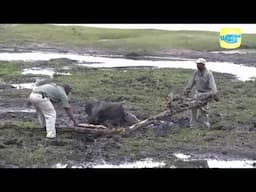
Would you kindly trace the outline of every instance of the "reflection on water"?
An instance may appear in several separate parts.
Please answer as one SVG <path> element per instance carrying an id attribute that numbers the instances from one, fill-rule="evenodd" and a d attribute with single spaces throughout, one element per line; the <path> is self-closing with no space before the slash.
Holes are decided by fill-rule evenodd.
<path id="1" fill-rule="evenodd" d="M 103 163 L 97 163 L 99 164 L 93 163 L 81 164 L 73 165 L 63 164 L 59 163 L 52 167 L 57 168 L 159 168 L 165 166 L 165 163 L 161 162 L 156 162 L 151 159 L 152 158 L 148 158 L 143 160 L 134 162 L 128 162 L 117 165 L 109 164 L 104 161 L 101 162 Z"/>
<path id="2" fill-rule="evenodd" d="M 19 107 L 15 108 L 14 107 L 12 108 L 6 108 L 0 107 L 0 113 L 34 113 L 36 112 L 35 109 L 21 108 L 17 108 Z"/>
<path id="3" fill-rule="evenodd" d="M 231 54 L 245 54 L 252 53 L 256 53 L 256 51 L 254 48 L 253 50 L 251 49 L 245 50 L 247 49 L 237 49 L 239 50 L 234 50 L 220 51 L 213 51 L 210 53 L 216 53 Z"/>
<path id="4" fill-rule="evenodd" d="M 140 66 L 148 67 L 148 66 L 160 68 L 175 68 L 192 69 L 196 69 L 195 63 L 192 61 L 152 61 L 138 60 L 112 59 L 112 61 L 107 63 L 107 60 L 105 63 L 97 64 L 77 64 L 88 67 L 103 68 L 124 67 L 136 67 Z M 256 69 L 255 67 L 251 67 L 224 62 L 208 62 L 207 64 L 207 68 L 212 71 L 217 72 L 223 73 L 227 73 L 235 75 L 239 80 L 244 81 L 251 80 L 251 79 L 256 77 Z"/>
<path id="5" fill-rule="evenodd" d="M 97 165 L 92 166 L 92 168 L 156 168 L 163 167 L 165 164 L 162 162 L 154 162 L 151 160 L 145 160 L 143 161 L 139 161 L 131 163 L 126 163 L 118 165 L 105 164 Z"/>
<path id="6" fill-rule="evenodd" d="M 17 61 L 21 60 L 22 61 L 47 61 L 53 59 L 67 58 L 68 59 L 82 61 L 87 61 L 88 59 L 93 61 L 94 60 L 98 60 L 95 57 L 87 55 L 83 55 L 68 53 L 61 53 L 43 52 L 32 52 L 14 53 L 8 53 L 4 52 L 6 53 L 0 53 L 0 60 L 11 61 Z"/>
<path id="7" fill-rule="evenodd" d="M 35 85 L 35 83 L 23 83 L 19 84 L 13 84 L 11 85 L 17 89 L 32 89 Z"/>
<path id="8" fill-rule="evenodd" d="M 22 74 L 25 75 L 29 74 L 38 75 L 46 75 L 51 77 L 52 79 L 54 74 L 59 75 L 72 75 L 68 72 L 65 73 L 55 72 L 56 71 L 52 68 L 45 68 L 33 67 L 34 68 L 24 69 L 23 68 Z"/>
<path id="9" fill-rule="evenodd" d="M 165 61 L 167 60 L 136 60 L 120 58 L 97 57 L 86 55 L 73 54 L 57 53 L 50 53 L 34 52 L 29 53 L 0 53 L 0 60 L 9 60 L 7 61 L 16 60 L 22 60 L 26 61 L 31 60 L 47 60 L 59 58 L 66 58 L 79 61 L 79 65 L 87 67 L 102 68 L 127 67 L 145 67 L 170 68 L 196 69 L 195 63 L 191 60 L 185 60 L 183 61 L 179 60 L 175 61 L 171 60 Z M 236 75 L 238 79 L 243 81 L 250 80 L 256 77 L 256 67 L 251 67 L 225 62 L 207 62 L 207 68 L 214 72 L 227 73 Z M 49 75 L 53 75 L 53 72 L 48 72 Z M 87 63 L 90 62 L 90 64 Z"/>
<path id="10" fill-rule="evenodd" d="M 177 154 L 174 154 L 177 158 L 183 160 L 184 164 L 177 165 L 173 165 L 166 167 L 166 165 L 164 162 L 160 162 L 154 161 L 153 160 L 149 158 L 141 161 L 132 162 L 128 163 L 124 163 L 117 165 L 111 164 L 104 162 L 96 164 L 97 163 L 77 164 L 63 164 L 59 163 L 53 166 L 53 168 L 169 168 L 180 168 L 187 167 L 186 164 L 188 164 L 190 168 L 199 168 L 195 165 L 191 164 L 191 162 L 196 162 L 198 163 L 203 160 L 206 160 L 208 166 L 205 167 L 212 168 L 255 168 L 256 166 L 256 161 L 250 160 L 243 160 L 245 159 L 237 160 L 231 160 L 209 159 L 199 159 L 191 158 L 191 155 L 187 155 L 179 153 L 175 153 Z"/>
<path id="11" fill-rule="evenodd" d="M 34 67 L 33 68 L 25 69 L 23 69 L 22 74 L 25 75 L 29 74 L 38 75 L 46 75 L 52 77 L 53 77 L 54 73 L 55 73 L 53 68 L 46 68 L 44 69 L 40 68 Z"/>
<path id="12" fill-rule="evenodd" d="M 185 159 L 189 159 L 191 156 L 190 155 L 186 155 L 181 153 L 174 153 L 174 156 L 178 157 L 177 158 L 185 160 Z"/>
<path id="13" fill-rule="evenodd" d="M 174 153 L 174 157 L 175 155 L 177 158 L 187 162 L 197 160 L 206 160 L 209 168 L 255 168 L 256 164 L 256 161 L 246 159 L 234 160 L 230 160 L 214 159 L 208 158 L 202 159 L 198 157 L 196 158 L 191 158 L 191 155 L 188 155 L 180 153 Z"/>
<path id="14" fill-rule="evenodd" d="M 211 159 L 207 160 L 208 164 L 208 166 L 211 168 L 254 168 L 256 163 L 256 161 L 248 160 L 232 160 L 226 161 L 222 160 Z"/>
<path id="15" fill-rule="evenodd" d="M 24 75 L 32 74 L 33 75 L 45 75 L 51 77 L 49 78 L 53 78 L 54 75 L 71 75 L 71 73 L 67 72 L 63 73 L 57 72 L 55 72 L 53 68 L 47 68 L 45 69 L 39 68 L 35 67 L 37 68 L 23 69 L 23 71 L 21 73 Z M 32 82 L 34 83 L 26 83 L 16 84 L 12 84 L 12 86 L 18 89 L 31 89 L 35 86 L 36 82 Z M 41 80 L 38 77 L 37 81 Z"/>

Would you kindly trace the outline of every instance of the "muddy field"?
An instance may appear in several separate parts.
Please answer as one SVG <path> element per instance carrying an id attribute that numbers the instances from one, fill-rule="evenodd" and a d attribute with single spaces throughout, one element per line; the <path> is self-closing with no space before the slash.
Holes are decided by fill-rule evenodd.
<path id="1" fill-rule="evenodd" d="M 177 167 L 208 167 L 204 161 L 197 161 L 184 163 L 175 157 L 172 153 L 179 152 L 202 155 L 207 157 L 227 159 L 236 158 L 248 158 L 256 160 L 256 153 L 255 149 L 256 139 L 256 121 L 252 119 L 246 124 L 237 125 L 226 125 L 221 126 L 214 122 L 218 121 L 219 113 L 215 112 L 210 115 L 213 127 L 209 130 L 198 129 L 192 130 L 188 128 L 189 116 L 187 112 L 183 117 L 179 116 L 171 118 L 172 124 L 158 124 L 150 126 L 127 135 L 118 134 L 108 135 L 84 133 L 78 133 L 72 130 L 71 123 L 62 109 L 57 106 L 57 120 L 56 124 L 57 130 L 57 140 L 53 141 L 49 141 L 45 139 L 46 131 L 40 128 L 35 113 L 28 111 L 34 109 L 26 106 L 26 100 L 31 90 L 24 89 L 19 90 L 10 86 L 10 84 L 1 84 L 0 91 L 0 116 L 1 120 L 0 131 L 0 167 L 6 168 L 19 167 L 52 167 L 58 163 L 68 164 L 70 166 L 84 162 L 95 162 L 103 160 L 112 164 L 118 164 L 126 161 L 130 162 L 147 158 L 152 158 L 156 161 L 166 161 L 166 167 L 176 166 Z M 191 51 L 171 50 L 164 52 L 155 54 L 154 56 L 173 56 L 189 58 L 205 57 L 210 61 L 227 61 L 237 63 L 243 63 L 249 65 L 255 65 L 255 54 L 240 54 L 228 55 L 213 53 Z M 38 51 L 65 52 L 97 54 L 107 54 L 98 52 L 72 48 L 55 47 L 46 45 L 31 45 L 31 47 L 11 47 L 1 46 L 0 50 L 9 52 Z M 84 111 L 84 100 L 72 98 L 70 101 L 74 111 L 75 116 L 81 124 L 86 122 L 86 115 Z M 233 76 L 223 74 L 221 77 L 229 82 L 235 81 Z M 149 113 L 142 113 L 134 111 L 140 119 L 146 118 Z M 17 112 L 10 111 L 12 108 L 21 111 Z M 238 109 L 237 113 L 242 109 Z"/>

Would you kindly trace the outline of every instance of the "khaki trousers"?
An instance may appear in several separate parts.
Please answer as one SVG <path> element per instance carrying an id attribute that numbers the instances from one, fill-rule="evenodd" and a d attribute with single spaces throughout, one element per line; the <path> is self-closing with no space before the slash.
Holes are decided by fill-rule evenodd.
<path id="1" fill-rule="evenodd" d="M 208 128 L 210 127 L 208 111 L 209 108 L 208 105 L 203 106 L 205 107 L 196 108 L 191 110 L 191 114 L 190 127 L 196 128 L 201 127 Z"/>
<path id="2" fill-rule="evenodd" d="M 55 138 L 56 136 L 56 131 L 55 127 L 56 119 L 56 112 L 53 105 L 50 100 L 50 99 L 46 97 L 42 98 L 44 97 L 39 93 L 36 93 L 32 92 L 29 97 L 30 100 L 32 104 L 35 108 L 37 113 L 38 119 L 42 128 L 46 128 L 47 135 L 45 136 L 48 138 Z"/>

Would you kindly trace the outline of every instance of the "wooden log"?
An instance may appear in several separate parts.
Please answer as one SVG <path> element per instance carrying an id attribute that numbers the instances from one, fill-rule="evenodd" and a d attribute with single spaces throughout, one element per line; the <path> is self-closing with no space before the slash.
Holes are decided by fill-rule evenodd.
<path id="1" fill-rule="evenodd" d="M 84 123 L 80 123 L 80 125 L 79 123 L 77 127 L 89 128 L 98 129 L 107 129 L 107 127 L 103 125 L 99 125 Z"/>
<path id="2" fill-rule="evenodd" d="M 87 134 L 85 133 L 94 134 L 106 134 L 104 135 L 111 134 L 119 133 L 123 132 L 124 129 L 120 128 L 109 128 L 103 125 L 98 125 L 92 124 L 82 123 L 78 125 L 79 126 L 68 128 L 59 128 L 59 130 L 66 131 L 72 131 L 80 133 L 82 133 Z"/>
<path id="3" fill-rule="evenodd" d="M 132 131 L 142 128 L 158 121 L 164 118 L 169 116 L 170 117 L 176 114 L 195 108 L 199 108 L 204 106 L 209 102 L 214 101 L 212 100 L 219 101 L 219 98 L 215 95 L 208 95 L 204 96 L 199 99 L 186 97 L 177 95 L 172 94 L 171 92 L 168 96 L 167 110 L 164 111 L 158 114 L 147 119 L 141 121 L 131 126 L 127 129 L 127 133 L 129 133 Z"/>
<path id="4" fill-rule="evenodd" d="M 58 131 L 71 132 L 73 132 L 85 134 L 94 134 L 98 135 L 98 134 L 102 135 L 119 134 L 124 132 L 124 129 L 120 128 L 115 128 L 109 129 L 111 128 L 105 129 L 90 128 L 82 127 L 76 127 L 70 128 L 64 127 L 66 128 L 57 128 Z"/>

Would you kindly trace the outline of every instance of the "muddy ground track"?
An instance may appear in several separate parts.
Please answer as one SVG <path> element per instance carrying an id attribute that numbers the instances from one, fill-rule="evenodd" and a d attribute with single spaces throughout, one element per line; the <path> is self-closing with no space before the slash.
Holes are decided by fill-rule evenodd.
<path id="1" fill-rule="evenodd" d="M 237 143 L 226 144 L 221 137 L 217 138 L 206 137 L 205 140 L 208 144 L 208 148 L 203 148 L 199 145 L 191 145 L 187 144 L 174 146 L 170 147 L 169 150 L 154 149 L 150 152 L 138 152 L 132 155 L 123 153 L 121 156 L 114 153 L 125 145 L 122 142 L 122 137 L 136 137 L 141 138 L 146 137 L 147 130 L 152 130 L 155 135 L 156 142 L 160 137 L 164 137 L 181 127 L 188 127 L 189 122 L 189 118 L 178 119 L 174 116 L 171 120 L 173 124 L 163 123 L 165 124 L 157 124 L 149 126 L 145 129 L 141 129 L 128 135 L 112 134 L 102 135 L 102 134 L 70 132 L 65 130 L 70 124 L 67 116 L 62 109 L 57 108 L 57 120 L 56 125 L 57 129 L 58 141 L 51 143 L 44 141 L 45 131 L 38 126 L 34 129 L 24 127 L 22 128 L 16 126 L 14 122 L 18 121 L 29 122 L 37 122 L 36 113 L 25 113 L 21 112 L 17 113 L 11 112 L 0 112 L 1 126 L 1 131 L 5 136 L 0 138 L 0 149 L 9 149 L 6 151 L 16 151 L 22 148 L 30 148 L 42 146 L 47 147 L 54 147 L 66 148 L 71 147 L 73 152 L 70 156 L 72 161 L 80 162 L 81 161 L 91 161 L 103 158 L 109 162 L 118 163 L 127 160 L 137 160 L 148 157 L 152 157 L 161 160 L 169 156 L 176 151 L 196 153 L 202 154 L 203 153 L 215 156 L 215 154 L 224 158 L 237 157 L 246 157 L 256 160 L 255 141 L 248 140 L 248 135 L 252 132 L 256 131 L 256 123 L 254 126 L 254 121 L 248 123 L 250 129 L 245 129 L 245 125 L 226 130 L 232 134 L 236 134 Z M 237 54 L 230 56 L 227 55 L 193 51 L 181 51 L 177 54 L 176 50 L 171 50 L 168 52 L 161 53 L 157 56 L 172 56 L 196 58 L 199 56 L 204 57 L 211 61 L 230 61 L 236 63 L 244 63 L 248 65 L 254 65 L 255 55 L 241 55 Z M 23 109 L 27 108 L 26 103 L 26 97 L 30 91 L 28 90 L 18 90 L 9 86 L 0 86 L 1 95 L 0 100 L 0 108 L 13 108 L 18 107 Z M 86 115 L 84 111 L 84 102 L 80 100 L 70 100 L 73 107 L 75 116 L 80 123 L 86 123 Z M 51 47 L 41 48 L 36 50 L 48 50 L 60 52 L 70 51 L 70 49 L 66 49 L 58 47 Z M 23 51 L 34 50 L 33 46 L 30 48 L 19 47 L 13 48 L 13 51 Z M 3 167 L 21 166 L 19 165 L 11 165 L 3 159 L 0 163 Z M 79 50 L 75 48 L 71 50 L 76 53 L 81 53 L 88 50 Z M 38 167 L 43 166 L 49 166 L 43 163 L 39 163 Z M 0 49 L 8 49 L 5 47 L 0 47 Z M 92 51 L 93 55 L 98 52 Z M 11 91 L 11 94 L 4 94 Z"/>

